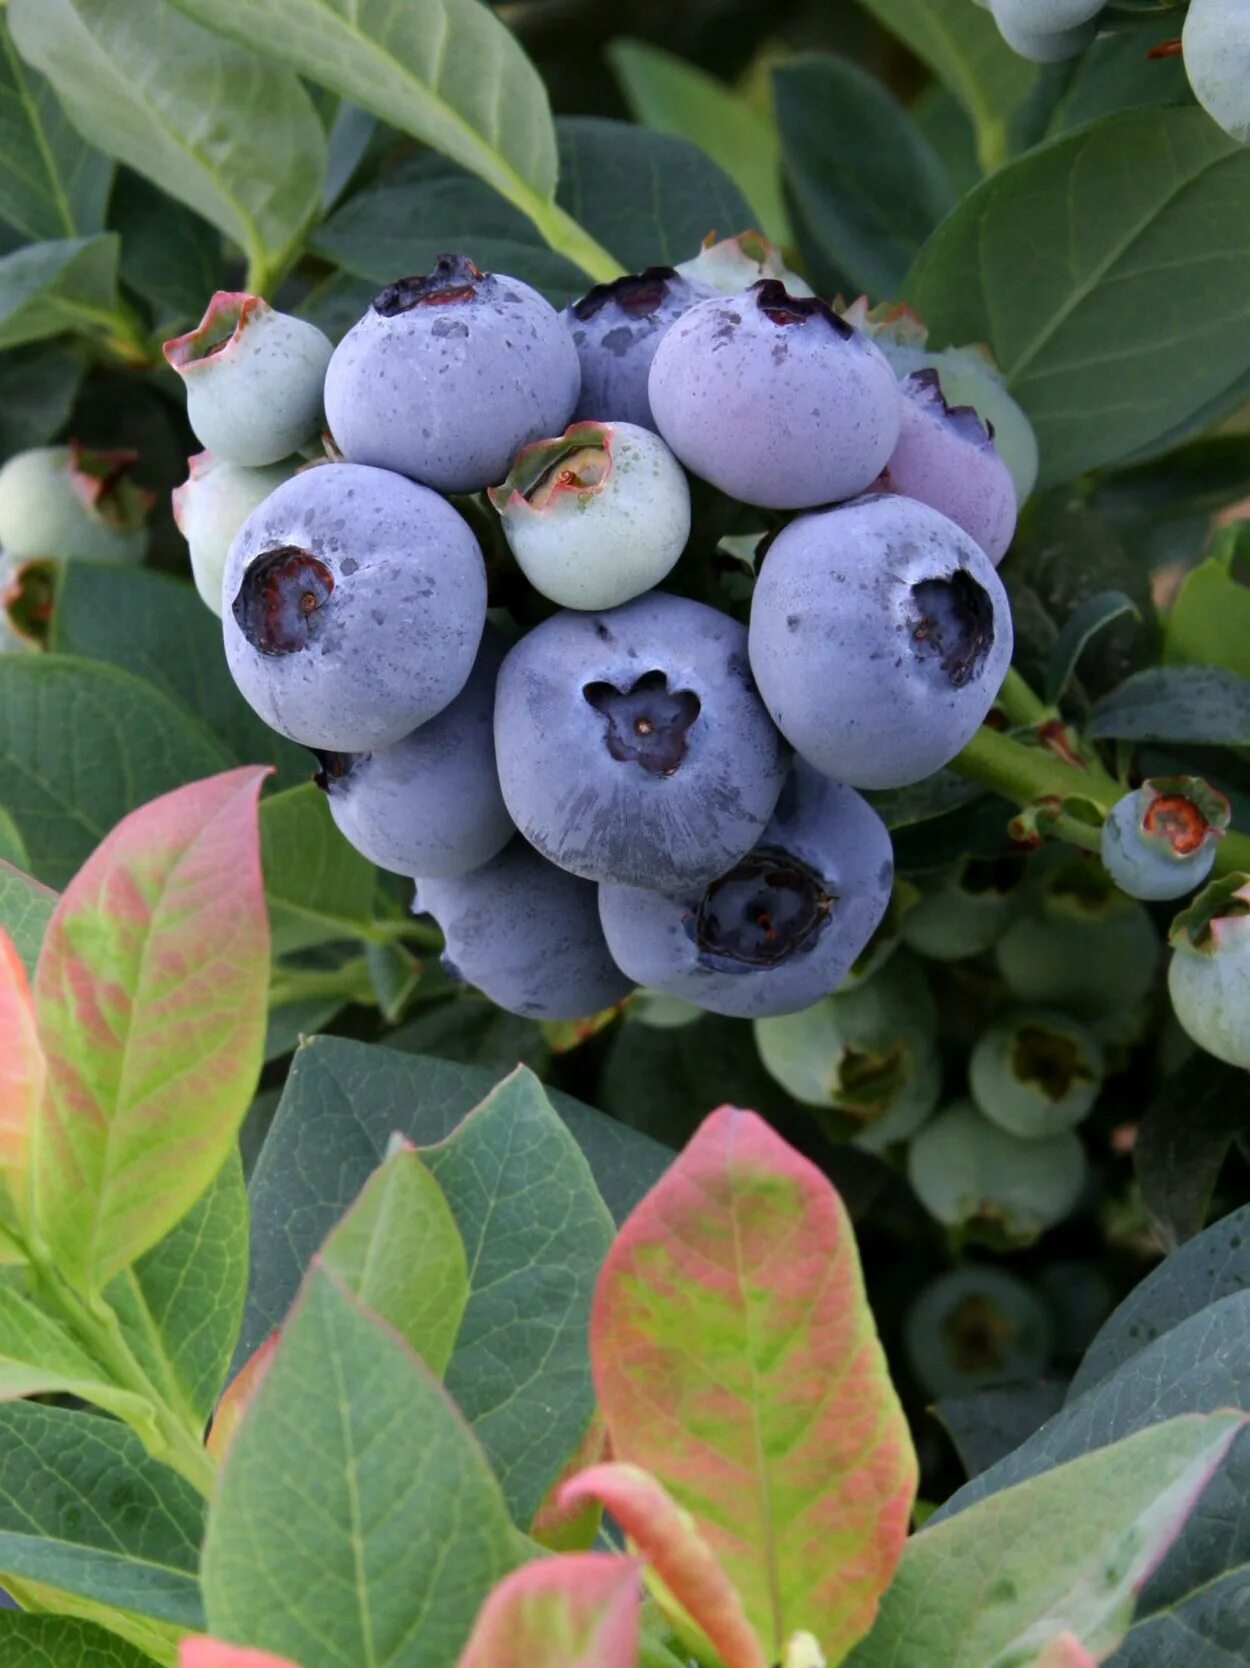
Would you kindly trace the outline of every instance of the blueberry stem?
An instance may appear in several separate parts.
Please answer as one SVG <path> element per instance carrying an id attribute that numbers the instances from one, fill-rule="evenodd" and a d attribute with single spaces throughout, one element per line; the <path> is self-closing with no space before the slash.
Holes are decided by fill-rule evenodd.
<path id="1" fill-rule="evenodd" d="M 1006 716 L 1011 724 L 1017 726 L 1030 725 L 1040 722 L 1053 715 L 1053 709 L 1048 707 L 1032 689 L 1018 671 L 1013 667 L 1008 670 L 994 705 Z"/>

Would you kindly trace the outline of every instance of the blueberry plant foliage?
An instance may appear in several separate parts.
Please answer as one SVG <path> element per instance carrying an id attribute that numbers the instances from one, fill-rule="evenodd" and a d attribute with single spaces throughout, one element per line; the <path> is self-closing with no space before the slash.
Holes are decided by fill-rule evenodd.
<path id="1" fill-rule="evenodd" d="M 0 1667 L 133 1668 L 822 1668 L 1220 1668 L 1249 1654 L 1247 1130 L 1250 1010 L 1250 21 L 1240 0 L 920 0 L 638 8 L 636 17 L 568 0 L 7 0 L 0 14 L 0 1534 Z"/>

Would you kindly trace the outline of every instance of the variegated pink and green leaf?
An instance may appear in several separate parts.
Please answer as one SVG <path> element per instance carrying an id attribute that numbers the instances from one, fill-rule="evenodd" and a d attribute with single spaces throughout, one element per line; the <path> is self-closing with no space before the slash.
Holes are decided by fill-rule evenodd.
<path id="1" fill-rule="evenodd" d="M 1097 1668 L 1097 1659 L 1091 1655 L 1072 1633 L 1066 1632 L 1058 1636 L 1045 1647 L 1035 1661 L 1032 1668 Z"/>
<path id="2" fill-rule="evenodd" d="M 35 1207 L 42 1237 L 63 1275 L 84 1290 L 96 1290 L 168 1233 L 220 1171 L 252 1096 L 262 1058 L 269 965 L 267 920 L 262 889 L 256 807 L 265 768 L 246 767 L 190 784 L 135 810 L 109 834 L 63 893 L 47 929 L 35 978 L 35 1013 L 48 1064 L 48 1080 L 32 1151 Z"/>
<path id="3" fill-rule="evenodd" d="M 46 1065 L 35 1022 L 34 1005 L 25 967 L 9 935 L 0 929 L 0 1170 L 10 1202 L 20 1217 L 26 1209 L 31 1137 L 44 1089 Z"/>
<path id="4" fill-rule="evenodd" d="M 289 1659 L 264 1652 L 228 1644 L 205 1636 L 199 1636 L 181 1641 L 179 1651 L 179 1668 L 300 1668 Z"/>
<path id="5" fill-rule="evenodd" d="M 636 1668 L 640 1605 L 639 1569 L 636 1560 L 612 1554 L 583 1552 L 528 1564 L 504 1579 L 485 1602 L 460 1659 L 460 1668 Z"/>
<path id="6" fill-rule="evenodd" d="M 626 1222 L 601 1271 L 592 1321 L 592 1355 L 596 1387 L 616 1457 L 650 1472 L 688 1513 L 739 1595 L 768 1661 L 777 1662 L 793 1633 L 811 1632 L 833 1665 L 867 1632 L 903 1550 L 915 1491 L 916 1461 L 906 1421 L 891 1384 L 865 1295 L 854 1239 L 845 1210 L 827 1179 L 752 1113 L 724 1106 L 707 1119 L 684 1152 Z"/>

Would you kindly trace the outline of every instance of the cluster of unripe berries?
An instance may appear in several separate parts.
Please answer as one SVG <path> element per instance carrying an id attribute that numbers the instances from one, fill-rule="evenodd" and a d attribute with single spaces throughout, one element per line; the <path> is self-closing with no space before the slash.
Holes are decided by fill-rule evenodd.
<path id="1" fill-rule="evenodd" d="M 1011 615 L 995 566 L 1012 538 L 1018 498 L 1011 474 L 974 410 L 947 404 L 938 367 L 897 372 L 868 334 L 816 298 L 761 272 L 735 241 L 727 254 L 599 285 L 560 314 L 523 281 L 480 271 L 462 254 L 385 288 L 336 349 L 310 325 L 245 296 L 217 295 L 199 327 L 166 348 L 186 384 L 190 422 L 206 448 L 178 502 L 202 590 L 222 611 L 226 658 L 242 694 L 274 729 L 315 751 L 337 826 L 373 862 L 416 880 L 416 907 L 438 920 L 453 971 L 504 1007 L 535 1018 L 583 1018 L 621 999 L 635 983 L 729 1016 L 790 1014 L 836 989 L 867 943 L 889 903 L 893 871 L 889 834 L 858 789 L 907 786 L 947 764 L 983 721 L 1011 659 Z M 671 588 L 691 537 L 691 477 L 759 513 L 770 535 L 746 624 Z M 511 621 L 488 616 L 487 566 L 470 518 L 489 513 L 486 494 L 521 572 L 557 610 L 518 639 Z M 318 437 L 324 411 L 332 458 L 276 479 L 267 472 Z"/>
<path id="2" fill-rule="evenodd" d="M 1245 0 L 1189 0 L 1180 45 L 1189 82 L 1199 103 L 1229 135 L 1241 142 L 1250 142 L 1250 9 Z M 1098 34 L 1106 0 L 977 0 L 989 8 L 1005 41 L 1019 54 L 1038 63 L 1059 62 L 1076 56 L 1087 48 Z"/>

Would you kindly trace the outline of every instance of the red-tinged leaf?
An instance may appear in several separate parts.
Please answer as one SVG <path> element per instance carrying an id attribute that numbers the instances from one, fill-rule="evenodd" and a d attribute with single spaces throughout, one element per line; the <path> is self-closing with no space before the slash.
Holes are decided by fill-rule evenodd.
<path id="1" fill-rule="evenodd" d="M 1097 1659 L 1084 1647 L 1076 1636 L 1070 1633 L 1064 1633 L 1053 1640 L 1036 1659 L 1033 1668 L 1097 1668 Z"/>
<path id="2" fill-rule="evenodd" d="M 640 1601 L 639 1567 L 636 1560 L 612 1554 L 585 1552 L 529 1563 L 504 1579 L 484 1604 L 460 1659 L 460 1668 L 636 1668 L 638 1644 Z"/>
<path id="3" fill-rule="evenodd" d="M 206 1445 L 207 1452 L 219 1463 L 223 1460 L 236 1431 L 268 1372 L 277 1349 L 281 1334 L 276 1329 L 252 1354 L 224 1390 L 216 1407 Z"/>
<path id="4" fill-rule="evenodd" d="M 594 1499 L 607 1508 L 660 1579 L 660 1603 L 667 1609 L 672 1599 L 727 1668 L 768 1668 L 768 1659 L 746 1614 L 739 1595 L 688 1512 L 681 1509 L 655 1478 L 633 1465 L 610 1462 L 589 1468 L 561 1488 L 558 1502 L 566 1510 Z M 683 1616 L 671 1617 L 680 1626 Z"/>
<path id="5" fill-rule="evenodd" d="M 588 1468 L 609 1457 L 606 1424 L 597 1409 L 584 1437 L 548 1493 L 530 1525 L 529 1534 L 540 1544 L 555 1552 L 572 1552 L 588 1549 L 596 1539 L 601 1519 L 601 1509 L 598 1500 L 587 1499 L 571 1510 L 562 1506 L 561 1495 L 564 1484 Z"/>
<path id="6" fill-rule="evenodd" d="M 181 1640 L 179 1648 L 179 1668 L 300 1668 L 289 1659 L 264 1652 L 227 1644 L 207 1637 L 200 1636 Z"/>
<path id="7" fill-rule="evenodd" d="M 261 879 L 256 802 L 266 768 L 246 767 L 190 784 L 144 806 L 123 820 L 94 852 L 62 896 L 47 928 L 35 979 L 36 1015 L 48 1062 L 48 1083 L 32 1149 L 35 1208 L 44 1239 L 62 1272 L 82 1289 L 97 1289 L 166 1235 L 219 1173 L 251 1099 L 262 1060 L 268 976 L 268 925 Z"/>
<path id="8" fill-rule="evenodd" d="M 866 1302 L 857 1252 L 846 1212 L 828 1180 L 752 1113 L 723 1106 L 705 1121 L 685 1151 L 625 1223 L 601 1271 L 592 1318 L 591 1345 L 595 1383 L 616 1456 L 650 1471 L 689 1512 L 738 1593 L 771 1661 L 779 1660 L 789 1636 L 806 1630 L 818 1638 L 833 1665 L 867 1632 L 902 1552 L 915 1492 L 917 1461 Z"/>
<path id="9" fill-rule="evenodd" d="M 24 965 L 10 937 L 0 929 L 0 1171 L 12 1200 L 20 1212 L 25 1211 L 31 1134 L 43 1093 L 46 1072 L 44 1056 L 36 1028 L 33 1002 Z"/>

